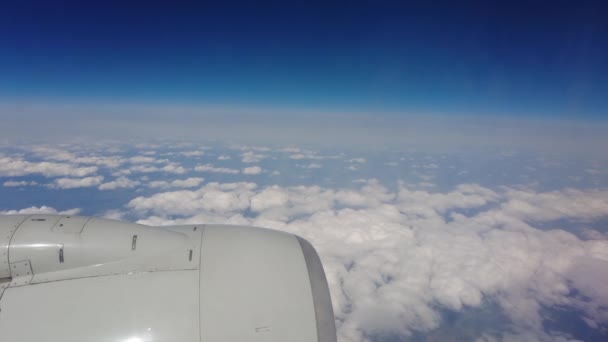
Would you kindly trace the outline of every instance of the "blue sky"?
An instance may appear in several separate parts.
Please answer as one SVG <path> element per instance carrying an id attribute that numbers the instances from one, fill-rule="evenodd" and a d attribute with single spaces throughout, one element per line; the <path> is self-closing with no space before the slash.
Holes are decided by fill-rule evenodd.
<path id="1" fill-rule="evenodd" d="M 0 20 L 0 97 L 6 101 L 69 101 L 149 104 L 164 103 L 264 106 L 323 111 L 358 110 L 404 114 L 415 113 L 479 114 L 523 117 L 536 116 L 555 118 L 604 118 L 607 101 L 604 94 L 608 93 L 608 27 L 604 19 L 608 9 L 600 2 L 569 2 L 496 4 L 482 1 L 425 5 L 358 2 L 354 3 L 269 5 L 247 3 L 184 5 L 75 4 L 14 2 L 3 5 Z"/>

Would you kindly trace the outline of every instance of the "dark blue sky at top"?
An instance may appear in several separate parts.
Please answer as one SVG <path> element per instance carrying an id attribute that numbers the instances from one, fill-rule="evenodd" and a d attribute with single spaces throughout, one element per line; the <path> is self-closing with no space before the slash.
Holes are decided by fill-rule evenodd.
<path id="1" fill-rule="evenodd" d="M 0 5 L 0 99 L 72 102 L 85 101 L 279 106 L 298 109 L 457 113 L 573 117 L 605 117 L 608 100 L 608 5 L 603 2 L 554 1 L 506 2 L 447 2 L 443 4 L 391 4 L 384 2 L 293 3 L 272 5 L 247 2 L 216 4 L 88 4 L 10 1 Z"/>

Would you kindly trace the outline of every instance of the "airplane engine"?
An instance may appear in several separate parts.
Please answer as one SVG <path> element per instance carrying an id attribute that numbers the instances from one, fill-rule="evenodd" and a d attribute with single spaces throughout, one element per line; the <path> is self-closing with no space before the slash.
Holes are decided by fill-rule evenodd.
<path id="1" fill-rule="evenodd" d="M 261 341 L 336 342 L 335 325 L 329 290 L 321 261 L 312 245 L 302 238 L 286 233 L 260 228 L 220 225 L 198 225 L 155 227 L 90 217 L 51 215 L 0 215 L 0 340 L 29 342 L 52 341 L 70 342 L 96 341 L 130 342 L 177 341 Z"/>

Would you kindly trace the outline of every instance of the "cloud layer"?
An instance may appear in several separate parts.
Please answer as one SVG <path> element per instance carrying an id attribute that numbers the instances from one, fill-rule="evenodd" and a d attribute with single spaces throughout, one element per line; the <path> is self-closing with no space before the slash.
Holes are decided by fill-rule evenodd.
<path id="1" fill-rule="evenodd" d="M 555 312 L 567 311 L 586 329 L 608 337 L 608 294 L 604 287 L 608 277 L 608 237 L 602 224 L 608 217 L 608 190 L 602 186 L 608 179 L 602 160 L 573 161 L 549 156 L 532 157 L 514 151 L 468 156 L 416 152 L 317 151 L 292 146 L 275 148 L 232 144 L 212 147 L 188 142 L 148 142 L 135 145 L 108 143 L 49 146 L 29 146 L 0 150 L 1 214 L 63 212 L 54 208 L 73 208 L 62 213 L 97 215 L 155 225 L 194 223 L 226 223 L 262 226 L 299 234 L 312 242 L 322 257 L 330 283 L 341 341 L 390 341 L 419 336 L 438 339 L 493 341 L 507 340 L 567 340 L 581 335 L 552 324 Z M 477 322 L 466 327 L 454 326 L 450 317 Z M 483 321 L 486 316 L 495 317 L 494 322 Z"/>
<path id="2" fill-rule="evenodd" d="M 605 147 L 608 142 L 605 133 L 608 126 L 604 119 L 591 122 L 576 120 L 566 120 L 532 115 L 524 117 L 475 115 L 409 112 L 395 113 L 378 112 L 368 113 L 341 113 L 336 111 L 296 110 L 283 108 L 262 108 L 251 104 L 237 108 L 233 105 L 219 106 L 191 106 L 128 104 L 71 104 L 43 103 L 29 99 L 22 101 L 0 101 L 0 117 L 8 118 L 0 128 L 1 136 L 12 141 L 47 139 L 62 141 L 67 136 L 89 140 L 98 138 L 123 140 L 135 138 L 150 139 L 161 137 L 196 140 L 206 139 L 229 140 L 252 144 L 297 144 L 329 148 L 337 146 L 344 148 L 386 148 L 419 146 L 437 151 L 459 151 L 466 149 L 493 146 L 530 149 L 537 151 L 559 151 L 575 156 L 581 153 L 605 155 Z M 258 162 L 259 156 L 242 155 L 242 161 Z M 32 121 L 42 123 L 23 131 L 23 124 Z"/>
<path id="3" fill-rule="evenodd" d="M 607 240 L 584 240 L 562 229 L 538 229 L 534 224 L 562 219 L 588 221 L 608 214 L 608 191 L 563 190 L 543 193 L 507 188 L 499 192 L 474 184 L 463 184 L 446 193 L 413 190 L 401 183 L 397 191 L 391 192 L 375 180 L 367 180 L 358 190 L 330 189 L 314 186 L 282 187 L 278 186 L 260 187 L 253 183 L 209 183 L 197 190 L 165 192 L 146 197 L 138 197 L 129 202 L 128 207 L 146 218 L 138 222 L 152 225 L 211 222 L 258 225 L 287 231 L 307 238 L 316 246 L 326 267 L 338 322 L 341 341 L 363 341 L 379 334 L 410 335 L 415 332 L 433 330 L 442 323 L 442 310 L 457 311 L 480 307 L 490 302 L 497 303 L 511 321 L 510 331 L 478 336 L 487 340 L 531 337 L 540 340 L 555 340 L 559 333 L 543 330 L 543 309 L 564 306 L 579 309 L 589 325 L 602 326 L 608 323 L 608 297 L 603 285 L 608 273 L 608 246 Z"/>

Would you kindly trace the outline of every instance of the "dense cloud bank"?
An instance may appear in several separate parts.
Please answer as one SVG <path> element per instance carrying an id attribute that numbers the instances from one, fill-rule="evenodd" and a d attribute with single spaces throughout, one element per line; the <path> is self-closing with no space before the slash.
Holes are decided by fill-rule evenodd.
<path id="1" fill-rule="evenodd" d="M 590 221 L 608 214 L 608 191 L 567 190 L 539 193 L 530 190 L 505 188 L 498 192 L 475 184 L 462 184 L 452 191 L 443 193 L 412 190 L 402 182 L 393 193 L 375 180 L 367 180 L 356 190 L 340 190 L 311 186 L 282 187 L 278 186 L 259 187 L 253 183 L 209 183 L 197 190 L 164 192 L 131 200 L 127 207 L 145 217 L 140 223 L 159 225 L 208 222 L 258 225 L 291 232 L 310 239 L 321 255 L 329 278 L 341 341 L 360 341 L 379 333 L 407 336 L 416 331 L 429 331 L 441 325 L 441 310 L 458 311 L 481 306 L 488 301 L 496 301 L 511 322 L 511 330 L 480 336 L 481 340 L 532 338 L 552 341 L 560 336 L 543 329 L 543 308 L 567 306 L 581 311 L 590 326 L 601 327 L 608 323 L 608 294 L 605 286 L 608 275 L 608 241 L 582 238 L 560 229 L 539 229 L 534 225 L 562 219 Z"/>
<path id="2" fill-rule="evenodd" d="M 601 337 L 608 336 L 608 239 L 604 225 L 608 216 L 608 178 L 602 160 L 566 160 L 548 156 L 529 156 L 510 151 L 469 157 L 412 152 L 363 154 L 359 152 L 315 151 L 295 147 L 275 148 L 233 145 L 209 147 L 190 143 L 129 145 L 103 143 L 0 149 L 0 214 L 35 213 L 91 214 L 155 225 L 218 223 L 254 225 L 282 230 L 306 237 L 318 250 L 328 275 L 340 341 L 391 341 L 412 338 L 494 341 L 569 340 L 581 336 L 554 323 L 553 310 L 571 313 L 583 328 Z M 450 316 L 471 320 L 466 326 L 450 326 Z"/>

